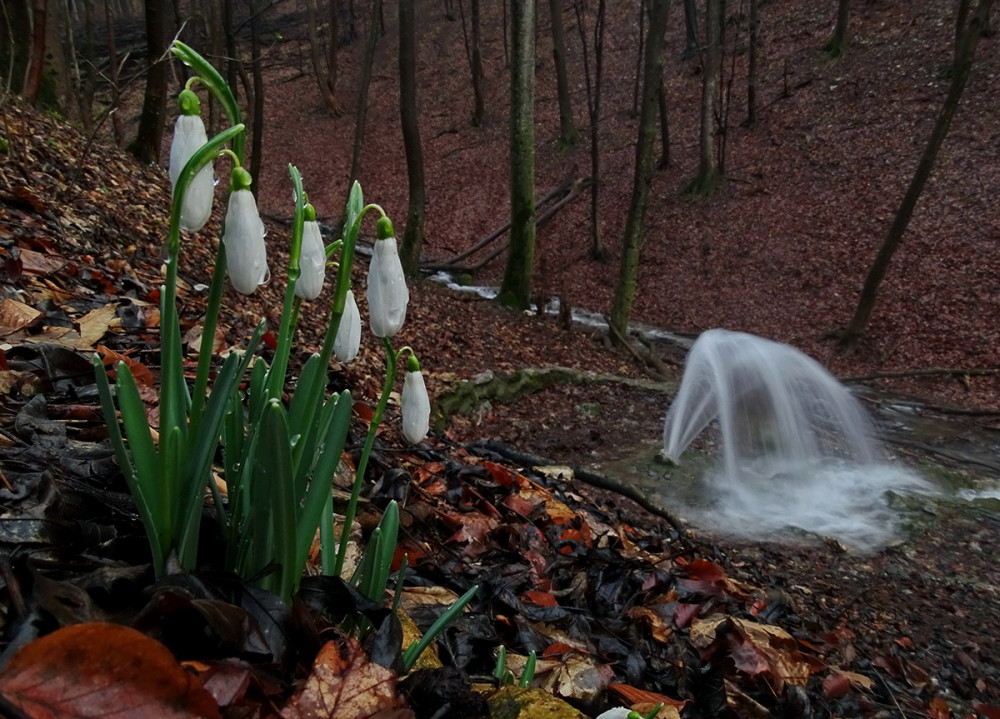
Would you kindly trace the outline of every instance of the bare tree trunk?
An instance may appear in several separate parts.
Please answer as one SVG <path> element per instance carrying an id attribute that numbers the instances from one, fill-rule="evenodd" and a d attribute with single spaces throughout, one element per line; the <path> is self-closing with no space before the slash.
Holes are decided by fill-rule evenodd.
<path id="1" fill-rule="evenodd" d="M 690 191 L 696 194 L 711 194 L 717 186 L 720 177 L 716 151 L 715 134 L 715 100 L 721 64 L 721 13 L 720 0 L 707 0 L 705 24 L 706 28 L 706 45 L 704 53 L 700 135 L 699 166 L 698 174 L 691 184 Z"/>
<path id="2" fill-rule="evenodd" d="M 746 125 L 751 128 L 757 127 L 757 104 L 758 53 L 759 39 L 759 15 L 758 0 L 749 0 L 749 42 L 747 88 L 747 113 Z"/>
<path id="3" fill-rule="evenodd" d="M 339 65 L 338 50 L 340 30 L 339 9 L 339 0 L 329 0 L 329 16 L 330 20 L 329 35 L 329 43 L 327 57 L 327 92 L 332 101 L 335 112 L 339 115 L 336 87 L 339 71 Z"/>
<path id="4" fill-rule="evenodd" d="M 249 0 L 251 39 L 251 53 L 253 84 L 253 109 L 250 166 L 250 173 L 253 179 L 252 190 L 255 198 L 259 196 L 261 182 L 262 146 L 264 115 L 264 91 L 261 62 L 260 41 L 260 22 L 258 8 L 258 0 Z"/>
<path id="5" fill-rule="evenodd" d="M 471 0 L 470 4 L 471 26 L 471 34 L 467 29 L 466 18 L 464 10 L 464 0 L 459 0 L 459 9 L 466 53 L 472 77 L 472 82 L 474 105 L 471 122 L 474 127 L 482 126 L 484 112 L 483 83 L 484 77 L 481 52 L 480 14 L 479 0 Z"/>
<path id="6" fill-rule="evenodd" d="M 671 162 L 670 147 L 670 132 L 666 84 L 661 74 L 660 88 L 657 95 L 660 125 L 661 147 L 661 154 L 658 166 L 659 169 L 665 169 L 669 167 Z"/>
<path id="7" fill-rule="evenodd" d="M 144 162 L 155 164 L 159 161 L 166 111 L 168 65 L 163 59 L 168 43 L 167 21 L 169 8 L 163 3 L 153 0 L 145 0 L 145 19 L 147 54 L 147 75 L 143 106 L 136 138 L 128 147 L 129 152 Z"/>
<path id="8" fill-rule="evenodd" d="M 48 0 L 33 0 L 32 9 L 32 25 L 33 29 L 30 58 L 24 83 L 23 96 L 32 104 L 36 103 L 41 86 L 46 50 L 46 30 L 48 14 Z"/>
<path id="9" fill-rule="evenodd" d="M 640 85 L 642 76 L 643 68 L 645 33 L 645 19 L 646 15 L 645 8 L 648 0 L 639 0 L 638 13 L 638 50 L 636 56 L 636 66 L 634 75 L 632 113 L 633 116 L 637 114 L 639 110 L 640 96 Z"/>
<path id="10" fill-rule="evenodd" d="M 572 105 L 566 63 L 566 48 L 562 14 L 562 0 L 549 0 L 553 46 L 553 54 L 557 85 L 557 94 L 560 118 L 560 130 L 559 145 L 564 148 L 575 144 L 579 138 L 573 118 Z"/>
<path id="11" fill-rule="evenodd" d="M 379 36 L 379 19 L 381 12 L 381 0 L 372 0 L 370 22 L 359 84 L 359 94 L 356 112 L 355 133 L 352 154 L 352 159 L 348 187 L 352 186 L 359 177 L 366 119 L 367 115 L 367 101 L 376 44 Z"/>
<path id="12" fill-rule="evenodd" d="M 502 304 L 517 310 L 527 309 L 530 304 L 530 294 L 534 260 L 536 233 L 534 191 L 534 150 L 535 38 L 535 0 L 511 0 L 511 28 L 510 117 L 509 121 L 510 151 L 511 232 L 506 267 L 498 298 Z"/>
<path id="13" fill-rule="evenodd" d="M 640 110 L 633 190 L 625 229 L 619 275 L 615 290 L 610 317 L 611 335 L 617 344 L 627 336 L 628 324 L 637 284 L 640 250 L 644 232 L 644 220 L 652 178 L 652 150 L 656 135 L 657 96 L 659 92 L 663 66 L 662 45 L 666 24 L 669 0 L 651 0 L 651 9 L 648 36 L 645 44 L 642 101 Z"/>
<path id="14" fill-rule="evenodd" d="M 837 58 L 841 57 L 846 53 L 849 42 L 849 35 L 848 35 L 850 11 L 850 0 L 838 0 L 838 7 L 836 24 L 834 33 L 823 49 L 833 58 Z"/>
<path id="15" fill-rule="evenodd" d="M 685 27 L 685 49 L 681 59 L 689 60 L 697 56 L 699 49 L 696 0 L 684 0 L 683 5 L 684 9 Z"/>
<path id="16" fill-rule="evenodd" d="M 603 59 L 603 48 L 606 7 L 606 0 L 598 0 L 593 34 L 594 64 L 593 78 L 591 73 L 587 38 L 582 7 L 582 0 L 575 0 L 574 4 L 581 43 L 587 94 L 587 103 L 590 128 L 591 152 L 591 244 L 590 255 L 593 259 L 604 263 L 609 257 L 603 243 L 601 230 L 600 195 L 600 150 L 599 136 Z"/>
<path id="17" fill-rule="evenodd" d="M 967 24 L 971 0 L 958 0 L 958 4 L 956 10 L 955 35 L 954 42 L 954 63 L 957 64 L 961 47 L 963 33 Z"/>
<path id="18" fill-rule="evenodd" d="M 336 39 L 335 30 L 331 28 L 330 35 L 331 44 L 327 57 L 325 66 L 321 59 L 316 0 L 305 0 L 306 4 L 308 34 L 311 62 L 316 82 L 323 102 L 329 112 L 335 116 L 339 115 L 340 109 L 335 95 L 336 71 Z M 331 16 L 335 21 L 337 15 L 336 8 L 336 0 L 330 0 Z"/>
<path id="19" fill-rule="evenodd" d="M 842 348 L 850 348 L 856 345 L 867 328 L 876 302 L 878 291 L 894 254 L 907 228 L 918 200 L 930 175 L 955 113 L 960 103 L 971 69 L 982 30 L 985 25 L 993 0 L 979 0 L 976 9 L 964 30 L 960 49 L 948 93 L 913 177 L 883 244 L 868 273 L 855 313 L 841 337 L 840 344 Z"/>
<path id="20" fill-rule="evenodd" d="M 417 275 L 421 250 L 424 237 L 425 194 L 424 160 L 418 121 L 416 69 L 417 62 L 415 31 L 414 0 L 399 0 L 398 16 L 399 22 L 399 73 L 400 95 L 400 119 L 407 164 L 409 199 L 406 225 L 400 248 L 400 256 L 405 273 L 412 277 Z"/>
<path id="21" fill-rule="evenodd" d="M 112 85 L 113 97 L 118 100 L 120 91 L 119 72 L 119 63 L 117 55 L 115 37 L 115 24 L 114 17 L 110 2 L 105 2 L 105 19 L 109 59 L 109 77 Z M 124 142 L 124 134 L 118 108 L 113 106 L 110 111 L 114 138 L 117 146 L 121 147 Z"/>

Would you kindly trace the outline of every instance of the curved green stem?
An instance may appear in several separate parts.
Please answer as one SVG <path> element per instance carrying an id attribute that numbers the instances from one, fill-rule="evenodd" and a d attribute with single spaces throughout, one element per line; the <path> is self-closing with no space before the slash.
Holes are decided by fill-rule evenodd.
<path id="1" fill-rule="evenodd" d="M 356 475 L 351 494 L 345 514 L 340 543 L 333 574 L 339 576 L 343 569 L 351 526 L 355 517 L 360 493 L 363 483 L 368 461 L 372 451 L 379 424 L 387 406 L 389 396 L 395 383 L 397 360 L 390 338 L 385 337 L 383 341 L 387 355 L 386 375 L 381 395 L 370 424 L 366 440 L 356 470 Z"/>
<path id="2" fill-rule="evenodd" d="M 193 69 L 205 86 L 221 105 L 226 113 L 231 125 L 242 124 L 242 116 L 239 106 L 231 89 L 218 71 L 204 57 L 182 42 L 175 40 L 171 48 L 172 52 L 187 65 Z M 242 164 L 245 154 L 245 136 L 241 136 L 238 140 L 233 141 L 233 150 Z"/>
<path id="3" fill-rule="evenodd" d="M 273 361 L 269 374 L 267 397 L 274 399 L 280 399 L 288 363 L 295 323 L 298 315 L 296 304 L 295 287 L 301 273 L 300 266 L 301 250 L 306 200 L 301 175 L 295 166 L 289 164 L 289 172 L 294 187 L 295 199 L 295 210 L 292 230 L 288 276 L 279 332 Z"/>

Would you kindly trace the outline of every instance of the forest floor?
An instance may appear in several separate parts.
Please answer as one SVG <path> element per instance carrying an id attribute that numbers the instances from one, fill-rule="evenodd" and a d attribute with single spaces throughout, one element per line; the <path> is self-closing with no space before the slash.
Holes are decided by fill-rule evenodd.
<path id="1" fill-rule="evenodd" d="M 495 397 L 438 428 L 423 456 L 397 450 L 389 429 L 381 471 L 401 465 L 423 484 L 412 491 L 426 503 L 436 471 L 451 491 L 466 482 L 459 504 L 469 518 L 505 501 L 503 464 L 543 485 L 590 522 L 595 538 L 610 525 L 642 541 L 611 540 L 616 550 L 680 578 L 672 598 L 655 572 L 617 592 L 629 592 L 629 631 L 605 617 L 594 621 L 612 636 L 632 638 L 645 669 L 637 670 L 620 654 L 618 680 L 690 700 L 683 716 L 712 716 L 727 703 L 736 716 L 1000 716 L 1000 569 L 1000 515 L 983 505 L 927 503 L 905 537 L 876 553 L 845 552 L 837 542 L 753 542 L 676 529 L 631 501 L 581 482 L 563 483 L 511 458 L 519 451 L 597 473 L 657 443 L 684 351 L 666 344 L 636 350 L 657 356 L 662 370 L 609 346 L 601 330 L 565 326 L 552 317 L 512 313 L 476 295 L 425 281 L 412 286 L 408 321 L 398 340 L 417 349 L 432 395 L 440 396 L 484 372 L 507 378 L 527 368 L 564 367 L 618 378 L 595 383 L 558 381 L 508 401 Z M 792 343 L 843 376 L 932 369 L 996 370 L 1000 362 L 1000 257 L 995 253 L 1000 227 L 994 199 L 1000 180 L 994 89 L 1000 50 L 995 37 L 985 38 L 967 94 L 932 180 L 886 281 L 866 343 L 851 356 L 834 355 L 829 335 L 849 319 L 860 285 L 916 162 L 946 88 L 950 10 L 939 4 L 873 2 L 857 10 L 849 56 L 834 64 L 819 51 L 830 29 L 828 14 L 799 3 L 764 4 L 762 111 L 758 128 L 744 128 L 735 88 L 726 179 L 713 198 L 687 198 L 680 191 L 694 172 L 699 74 L 679 59 L 681 18 L 672 16 L 667 67 L 673 162 L 655 178 L 634 319 L 684 335 L 720 325 Z M 23 349 L 117 296 L 119 322 L 96 338 L 155 366 L 155 343 L 134 316 L 156 281 L 168 194 L 162 173 L 138 166 L 100 144 L 81 159 L 82 137 L 14 103 L 0 109 L 6 141 L 0 201 L 6 279 L 40 315 L 4 338 L 18 359 L 35 365 L 32 377 L 79 376 L 81 369 Z M 488 123 L 477 130 L 466 121 L 470 99 L 460 25 L 431 13 L 421 37 L 420 89 L 429 196 L 425 259 L 440 263 L 503 223 L 507 212 L 503 53 L 497 7 L 485 5 Z M 269 241 L 280 258 L 290 206 L 285 162 L 297 164 L 322 218 L 333 222 L 346 191 L 353 113 L 330 119 L 315 98 L 314 81 L 302 72 L 301 18 L 284 2 L 266 17 L 285 37 L 269 49 L 261 207 L 269 217 Z M 923 400 L 914 413 L 942 420 L 927 441 L 890 447 L 902 461 L 933 461 L 972 483 L 997 469 L 943 458 L 932 449 L 964 443 L 995 457 L 1000 378 L 959 372 L 872 380 L 869 385 Z M 629 200 L 634 127 L 630 106 L 636 31 L 622 4 L 613 3 L 608 42 L 603 231 L 613 258 Z M 539 295 L 559 295 L 575 308 L 606 312 L 617 267 L 587 259 L 587 202 L 582 196 L 539 230 Z M 368 200 L 382 203 L 402 231 L 407 180 L 395 109 L 394 19 L 377 50 L 361 181 Z M 506 546 L 495 556 L 457 549 L 454 535 L 438 534 L 439 551 L 425 558 L 427 576 L 475 578 L 496 567 L 529 575 L 516 553 L 531 545 L 503 507 Z M 539 192 L 590 165 L 584 144 L 556 153 L 557 122 L 549 56 L 539 45 Z M 530 607 L 543 585 L 524 584 L 505 638 L 513 652 L 577 641 L 575 619 Z M 283 274 L 275 260 L 272 283 L 249 300 L 228 294 L 227 342 L 235 345 L 261 314 L 276 321 Z M 578 612 L 585 602 L 573 581 L 595 557 L 574 545 L 564 563 L 546 555 L 560 602 Z M 372 404 L 380 387 L 381 359 L 369 347 L 342 375 L 355 395 Z M 10 441 L 29 429 L 27 375 L 17 375 L 5 398 L 4 434 Z M 183 272 L 191 287 L 205 281 L 213 244 L 191 246 Z M 759 640 L 741 622 L 751 619 L 789 631 L 796 647 Z M 86 405 L 64 384 L 41 386 L 53 408 Z M 343 97 L 351 97 L 360 42 L 343 51 Z M 498 464 L 468 460 L 480 438 L 502 442 L 511 455 L 478 454 Z M 16 461 L 5 454 L 5 473 L 15 479 L 43 460 L 29 452 Z M 715 611 L 728 616 L 729 630 L 692 642 L 695 625 L 706 633 Z M 496 284 L 502 265 L 497 261 L 474 275 L 477 284 Z M 487 476 L 450 470 L 456 459 L 490 469 Z M 199 296 L 193 288 L 184 305 L 187 320 L 196 324 Z M 71 436 L 90 441 L 94 432 L 68 418 Z M 321 330 L 304 315 L 303 340 L 315 342 Z M 606 597 L 608 606 L 621 611 L 621 597 Z M 615 587 L 610 569 L 598 577 Z"/>

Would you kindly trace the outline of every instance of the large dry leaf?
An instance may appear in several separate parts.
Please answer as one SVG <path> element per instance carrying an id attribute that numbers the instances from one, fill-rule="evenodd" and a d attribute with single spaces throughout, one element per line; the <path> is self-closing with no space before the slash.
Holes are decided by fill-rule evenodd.
<path id="1" fill-rule="evenodd" d="M 0 673 L 0 692 L 6 700 L 34 719 L 72 719 L 90 717 L 104 717 L 112 713 L 115 719 L 185 719 L 220 716 L 217 705 L 195 677 L 183 669 L 165 646 L 133 629 L 115 624 L 89 623 L 64 628 L 22 647 Z"/>
<path id="2" fill-rule="evenodd" d="M 367 719 L 371 717 L 382 719 L 411 719 L 413 715 L 397 692 L 395 674 L 386 668 L 370 662 L 356 641 L 348 638 L 341 643 L 329 642 L 321 649 L 314 663 L 312 671 L 304 686 L 292 699 L 281 714 L 286 719 L 319 719 L 328 717 L 332 719 Z"/>
<path id="3" fill-rule="evenodd" d="M 0 303 L 0 328 L 4 328 L 0 332 L 8 334 L 12 331 L 23 329 L 34 322 L 42 316 L 42 312 L 28 305 L 9 298 L 4 298 Z"/>
<path id="4" fill-rule="evenodd" d="M 81 317 L 78 321 L 80 336 L 79 349 L 88 349 L 94 346 L 106 333 L 109 325 L 116 315 L 117 303 L 108 303 L 102 307 L 91 311 Z"/>

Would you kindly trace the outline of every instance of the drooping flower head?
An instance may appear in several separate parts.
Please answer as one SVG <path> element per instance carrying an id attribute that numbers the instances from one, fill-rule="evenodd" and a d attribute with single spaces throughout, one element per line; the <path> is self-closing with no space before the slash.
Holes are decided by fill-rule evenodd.
<path id="1" fill-rule="evenodd" d="M 367 296 L 372 333 L 379 337 L 392 337 L 399 331 L 405 320 L 409 294 L 391 222 L 387 217 L 382 217 L 377 223 L 377 236 L 369 269 L 367 287 Z"/>
<path id="2" fill-rule="evenodd" d="M 305 204 L 306 219 L 303 225 L 303 232 L 300 256 L 300 274 L 295 286 L 295 295 L 306 300 L 313 300 L 317 298 L 322 290 L 325 277 L 326 263 L 326 254 L 318 222 L 315 219 L 315 210 L 312 204 Z"/>
<path id="3" fill-rule="evenodd" d="M 264 239 L 266 231 L 258 213 L 256 203 L 252 193 L 249 189 L 252 179 L 248 171 L 236 166 L 231 174 L 231 189 L 223 239 L 226 248 L 227 270 L 233 286 L 241 294 L 252 294 L 258 286 L 267 282 L 269 277 Z"/>
<path id="4" fill-rule="evenodd" d="M 354 359 L 357 355 L 360 347 L 361 333 L 361 321 L 358 306 L 352 290 L 348 289 L 346 294 L 345 307 L 334 343 L 334 354 L 340 362 L 345 363 Z"/>
<path id="5" fill-rule="evenodd" d="M 412 444 L 418 444 L 426 437 L 429 427 L 431 407 L 423 376 L 420 371 L 418 359 L 411 353 L 407 360 L 407 366 L 401 398 L 402 431 L 405 439 Z"/>
<path id="6" fill-rule="evenodd" d="M 178 97 L 178 105 L 181 113 L 177 118 L 170 150 L 169 174 L 173 190 L 176 188 L 178 177 L 189 160 L 208 140 L 204 124 L 199 114 L 200 108 L 197 95 L 189 89 L 185 88 Z M 211 215 L 214 192 L 214 173 L 212 163 L 208 163 L 200 169 L 188 186 L 183 199 L 180 222 L 182 228 L 194 232 L 200 230 L 207 222 Z"/>

